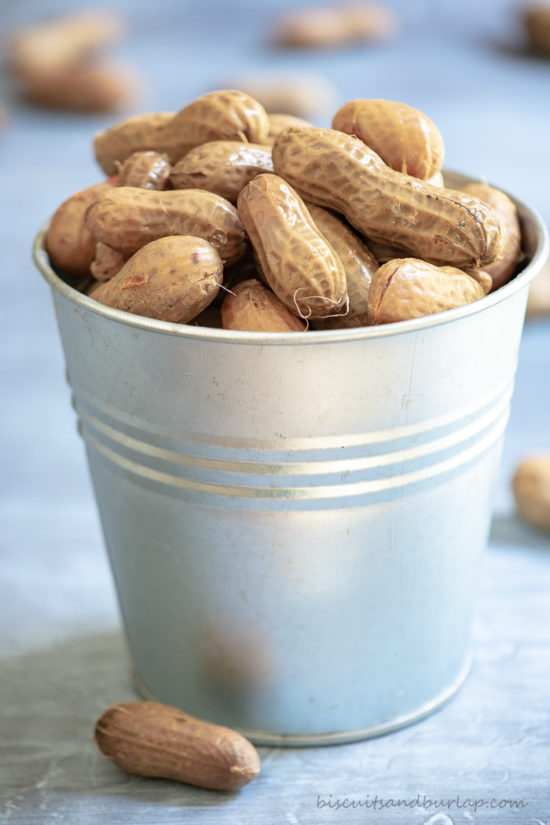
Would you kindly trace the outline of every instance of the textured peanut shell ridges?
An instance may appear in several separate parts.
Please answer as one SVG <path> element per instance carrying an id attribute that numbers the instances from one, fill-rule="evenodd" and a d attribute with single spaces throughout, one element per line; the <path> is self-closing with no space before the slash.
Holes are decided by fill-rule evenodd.
<path id="1" fill-rule="evenodd" d="M 357 138 L 334 130 L 290 127 L 277 136 L 272 152 L 275 172 L 286 180 L 306 199 L 342 213 L 354 227 L 369 238 L 402 248 L 412 256 L 440 265 L 467 266 L 481 266 L 494 260 L 500 251 L 501 235 L 499 223 L 490 207 L 477 199 L 460 192 L 430 185 L 391 169 L 370 149 Z"/>
<path id="2" fill-rule="evenodd" d="M 142 776 L 170 779 L 204 788 L 223 791 L 236 791 L 251 781 L 260 773 L 260 760 L 253 745 L 233 730 L 197 719 L 174 707 L 154 702 L 135 701 L 114 705 L 106 710 L 96 724 L 95 740 L 102 753 L 125 771 Z"/>

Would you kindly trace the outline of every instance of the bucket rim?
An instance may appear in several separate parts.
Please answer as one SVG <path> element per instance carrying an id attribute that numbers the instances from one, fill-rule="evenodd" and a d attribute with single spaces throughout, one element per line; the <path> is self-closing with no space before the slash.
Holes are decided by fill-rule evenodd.
<path id="1" fill-rule="evenodd" d="M 532 257 L 527 266 L 506 284 L 478 300 L 463 306 L 418 318 L 378 325 L 351 328 L 324 330 L 309 330 L 302 332 L 257 332 L 228 330 L 164 321 L 130 313 L 103 305 L 66 283 L 52 268 L 45 247 L 45 241 L 50 219 L 43 224 L 34 239 L 32 251 L 33 261 L 49 286 L 65 298 L 83 308 L 118 323 L 135 328 L 185 338 L 230 344 L 243 344 L 264 346 L 309 345 L 343 342 L 400 335 L 455 322 L 463 318 L 486 311 L 524 289 L 542 268 L 549 255 L 549 237 L 544 221 L 538 212 L 500 187 L 497 188 L 509 196 L 517 207 L 521 223 L 534 230 L 537 243 Z M 444 174 L 462 183 L 478 181 L 461 173 L 443 169 Z"/>

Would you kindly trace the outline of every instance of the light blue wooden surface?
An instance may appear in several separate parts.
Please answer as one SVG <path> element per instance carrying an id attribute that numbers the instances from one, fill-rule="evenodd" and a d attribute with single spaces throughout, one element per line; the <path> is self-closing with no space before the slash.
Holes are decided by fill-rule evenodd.
<path id="1" fill-rule="evenodd" d="M 517 461 L 527 452 L 550 447 L 550 321 L 531 322 L 524 332 L 516 388 L 497 493 L 492 537 L 480 578 L 473 671 L 459 695 L 439 713 L 415 726 L 378 740 L 344 746 L 299 750 L 262 749 L 262 777 L 238 795 L 216 794 L 170 783 L 129 778 L 97 754 L 90 740 L 95 718 L 111 702 L 134 698 L 114 595 L 64 373 L 64 366 L 48 290 L 31 265 L 29 248 L 36 229 L 66 196 L 100 178 L 91 153 L 92 134 L 116 118 L 50 114 L 18 105 L 6 78 L 1 84 L 11 120 L 0 140 L 0 162 L 3 195 L 0 226 L 2 433 L 0 623 L 0 823 L 110 823 L 282 823 L 363 822 L 447 825 L 465 822 L 550 823 L 550 644 L 549 635 L 550 539 L 516 520 L 508 482 Z M 262 45 L 275 11 L 275 3 L 156 2 L 114 3 L 129 15 L 130 31 L 117 52 L 138 64 L 151 88 L 134 111 L 177 109 L 208 88 L 225 86 L 238 73 L 269 68 L 323 73 L 335 83 L 339 103 L 356 96 L 395 98 L 423 109 L 437 122 L 445 138 L 448 167 L 483 176 L 534 205 L 550 223 L 550 63 L 524 56 L 514 3 L 490 0 L 394 2 L 405 28 L 394 43 L 372 49 L 307 55 L 276 53 Z M 425 795 L 429 800 L 456 799 L 462 807 L 328 808 L 327 800 L 383 797 L 410 801 Z M 1 33 L 21 22 L 81 4 L 30 1 L 4 3 L 0 11 Z M 473 807 L 466 800 L 523 800 L 520 809 Z"/>

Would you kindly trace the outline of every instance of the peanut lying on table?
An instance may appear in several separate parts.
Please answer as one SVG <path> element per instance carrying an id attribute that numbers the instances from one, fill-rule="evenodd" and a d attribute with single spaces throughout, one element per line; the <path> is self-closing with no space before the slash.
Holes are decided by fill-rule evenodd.
<path id="1" fill-rule="evenodd" d="M 550 531 L 550 453 L 540 454 L 524 459 L 517 468 L 512 481 L 512 486 L 518 512 L 527 522 L 540 529 Z"/>
<path id="2" fill-rule="evenodd" d="M 396 15 L 382 3 L 357 1 L 341 3 L 331 5 L 298 9 L 287 13 L 275 22 L 275 40 L 281 46 L 288 48 L 304 48 L 313 49 L 343 47 L 358 43 L 368 43 L 384 41 L 394 36 L 398 27 Z"/>
<path id="3" fill-rule="evenodd" d="M 236 791 L 256 778 L 260 771 L 260 761 L 257 751 L 249 741 L 233 730 L 197 719 L 176 708 L 159 703 L 134 701 L 111 706 L 102 715 L 95 725 L 95 740 L 101 752 L 123 770 L 140 776 L 165 778 L 213 790 Z"/>
<path id="4" fill-rule="evenodd" d="M 224 327 L 268 331 L 350 328 L 401 321 L 437 313 L 478 300 L 514 276 L 521 261 L 521 233 L 515 206 L 503 192 L 483 184 L 469 184 L 460 191 L 447 188 L 440 169 L 445 150 L 438 128 L 420 111 L 393 101 L 358 99 L 343 105 L 334 117 L 334 129 L 320 129 L 287 114 L 268 116 L 259 102 L 239 90 L 220 90 L 199 97 L 178 112 L 132 116 L 100 133 L 95 139 L 95 154 L 104 171 L 115 176 L 59 208 L 48 233 L 47 246 L 53 265 L 72 277 L 95 278 L 95 284 L 82 283 L 88 295 L 122 309 L 158 318 L 220 326 L 219 301 L 206 309 L 193 291 L 182 315 L 139 301 L 154 283 L 145 272 L 152 241 L 189 235 L 213 245 L 223 263 L 224 289 L 233 293 L 224 301 Z M 169 254 L 156 253 L 155 272 L 165 286 L 172 276 L 173 264 Z M 216 271 L 217 286 L 223 275 Z"/>

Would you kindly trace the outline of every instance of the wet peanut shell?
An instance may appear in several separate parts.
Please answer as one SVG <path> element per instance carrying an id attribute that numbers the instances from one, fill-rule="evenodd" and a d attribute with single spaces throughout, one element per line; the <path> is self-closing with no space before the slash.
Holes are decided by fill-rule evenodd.
<path id="1" fill-rule="evenodd" d="M 484 297 L 491 285 L 490 277 L 475 273 L 474 277 L 456 268 L 447 266 L 438 267 L 418 259 L 405 258 L 389 261 L 379 268 L 373 277 L 369 291 L 368 312 L 372 323 L 381 324 L 422 317 L 441 312 L 469 303 Z"/>
<path id="2" fill-rule="evenodd" d="M 212 245 L 202 239 L 190 236 L 169 236 L 151 242 L 136 252 L 114 276 L 94 290 L 93 298 L 101 303 L 116 309 L 161 320 L 184 323 L 194 318 L 206 308 L 216 296 L 223 278 L 223 265 L 219 255 Z"/>
<path id="3" fill-rule="evenodd" d="M 256 254 L 263 274 L 272 290 L 286 307 L 304 319 L 323 317 L 337 313 L 348 302 L 344 267 L 330 246 L 319 231 L 301 199 L 285 181 L 276 175 L 263 174 L 256 177 L 241 191 L 238 201 L 238 212 Z"/>
<path id="4" fill-rule="evenodd" d="M 326 328 L 343 328 L 365 325 L 367 317 L 369 289 L 372 277 L 380 265 L 366 246 L 343 220 L 327 210 L 314 204 L 305 203 L 309 212 L 316 225 L 340 260 L 345 269 L 349 304 L 348 312 L 317 324 L 324 324 Z"/>
<path id="5" fill-rule="evenodd" d="M 226 200 L 212 193 L 196 189 L 165 191 L 156 191 L 127 187 L 115 187 L 103 197 L 99 197 L 86 214 L 86 224 L 97 240 L 102 242 L 127 256 L 132 254 L 147 243 L 167 235 L 192 235 L 205 239 L 218 250 L 224 262 L 230 263 L 239 259 L 245 250 L 245 235 L 235 207 Z"/>
<path id="6" fill-rule="evenodd" d="M 259 173 L 273 171 L 273 167 L 270 149 L 264 145 L 234 141 L 212 141 L 196 147 L 191 150 L 172 167 L 170 179 L 174 189 L 197 188 L 206 190 L 217 194 L 235 204 L 242 188 Z"/>
<path id="7" fill-rule="evenodd" d="M 118 704 L 107 709 L 96 723 L 95 740 L 102 753 L 127 772 L 141 776 L 165 778 L 213 790 L 235 791 L 252 781 L 260 771 L 260 762 L 257 752 L 250 742 L 233 730 L 196 719 L 176 708 L 158 703 L 137 701 Z"/>
<path id="8" fill-rule="evenodd" d="M 118 175 L 117 185 L 156 190 L 163 190 L 170 174 L 170 162 L 168 156 L 164 153 L 160 153 L 150 150 L 135 152 L 125 160 Z"/>
<path id="9" fill-rule="evenodd" d="M 493 289 L 496 289 L 508 282 L 512 276 L 522 256 L 521 249 L 521 231 L 516 207 L 510 198 L 503 192 L 491 186 L 481 183 L 470 183 L 463 187 L 462 191 L 479 199 L 488 204 L 493 210 L 500 224 L 502 236 L 502 246 L 498 258 L 483 268 L 493 277 Z"/>
<path id="10" fill-rule="evenodd" d="M 387 100 L 371 99 L 358 99 L 345 103 L 335 115 L 332 122 L 333 129 L 356 136 L 380 156 L 386 164 L 395 170 L 425 180 L 431 177 L 441 169 L 444 158 L 444 146 L 441 134 L 433 122 L 421 112 L 406 104 Z"/>
<path id="11" fill-rule="evenodd" d="M 258 279 L 250 279 L 240 283 L 233 288 L 231 293 L 227 294 L 222 304 L 221 313 L 223 328 L 235 330 L 265 332 L 279 332 L 306 331 L 306 324 L 294 314 L 267 288 Z"/>
<path id="12" fill-rule="evenodd" d="M 45 246 L 53 268 L 73 279 L 89 275 L 90 265 L 94 257 L 96 240 L 85 224 L 85 213 L 88 208 L 100 194 L 112 188 L 108 182 L 102 182 L 80 191 L 64 201 L 56 210 L 51 220 L 46 236 Z"/>
<path id="13" fill-rule="evenodd" d="M 96 160 L 107 175 L 113 175 L 117 174 L 121 166 L 128 157 L 135 152 L 149 150 L 167 154 L 172 162 L 182 155 L 186 145 L 185 138 L 181 139 L 179 135 L 173 131 L 171 127 L 174 117 L 174 113 L 162 112 L 140 114 L 127 118 L 100 132 L 94 137 L 94 151 Z"/>
<path id="14" fill-rule="evenodd" d="M 460 266 L 480 266 L 494 261 L 500 250 L 501 236 L 499 223 L 491 208 L 481 201 L 464 193 L 431 185 L 391 169 L 370 149 L 357 138 L 335 130 L 289 127 L 278 136 L 272 151 L 275 171 L 297 190 L 303 198 L 341 213 L 360 232 L 371 239 L 399 247 L 415 257 L 437 264 Z"/>

